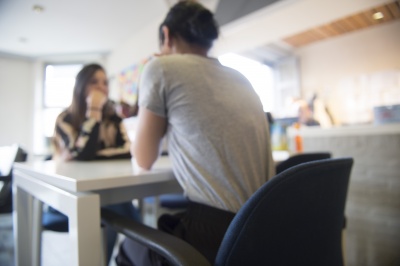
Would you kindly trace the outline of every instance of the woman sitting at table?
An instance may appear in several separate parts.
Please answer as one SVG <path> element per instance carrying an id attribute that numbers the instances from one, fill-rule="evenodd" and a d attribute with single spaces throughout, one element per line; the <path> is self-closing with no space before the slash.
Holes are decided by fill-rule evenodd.
<path id="1" fill-rule="evenodd" d="M 120 117 L 116 113 L 114 104 L 108 98 L 108 81 L 104 70 L 99 64 L 91 64 L 85 66 L 77 75 L 73 95 L 73 99 L 71 105 L 57 117 L 56 124 L 54 142 L 55 151 L 54 155 L 54 159 L 69 160 L 86 160 L 114 158 L 130 158 L 130 141 L 124 126 Z"/>
<path id="2" fill-rule="evenodd" d="M 130 149 L 131 144 L 121 118 L 116 113 L 114 106 L 108 98 L 108 82 L 105 71 L 99 64 L 90 64 L 85 66 L 77 75 L 73 93 L 73 97 L 71 105 L 59 115 L 56 121 L 55 130 L 53 141 L 54 150 L 53 159 L 62 161 L 77 160 L 87 161 L 91 160 L 104 159 L 131 158 Z M 106 206 L 105 208 L 115 212 L 132 218 L 136 220 L 140 220 L 138 211 L 134 207 L 131 202 Z M 109 261 L 115 242 L 117 233 L 109 229 L 107 232 L 107 255 Z"/>
<path id="3" fill-rule="evenodd" d="M 218 35 L 218 28 L 211 12 L 195 1 L 180 1 L 171 8 L 159 29 L 161 55 L 148 63 L 142 73 L 140 87 L 138 125 L 133 150 L 134 157 L 138 166 L 149 170 L 159 155 L 159 149 L 162 138 L 168 134 L 168 149 L 174 173 L 190 202 L 187 212 L 174 215 L 162 215 L 158 221 L 158 228 L 186 241 L 197 249 L 212 263 L 226 230 L 235 214 L 256 190 L 272 177 L 274 173 L 268 125 L 260 100 L 248 80 L 238 72 L 222 65 L 217 59 L 208 57 L 208 52 Z M 119 254 L 116 260 L 118 265 L 160 265 L 164 260 L 127 237 L 120 248 Z"/>

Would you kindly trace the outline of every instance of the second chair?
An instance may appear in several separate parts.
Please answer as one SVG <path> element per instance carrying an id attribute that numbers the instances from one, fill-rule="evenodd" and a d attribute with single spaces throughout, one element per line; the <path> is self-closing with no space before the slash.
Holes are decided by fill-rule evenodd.
<path id="1" fill-rule="evenodd" d="M 304 153 L 296 154 L 281 162 L 277 164 L 276 169 L 276 174 L 278 174 L 289 168 L 302 163 L 318 160 L 328 159 L 331 158 L 331 154 L 328 152 L 318 152 L 310 153 L 312 152 L 308 153 Z"/>

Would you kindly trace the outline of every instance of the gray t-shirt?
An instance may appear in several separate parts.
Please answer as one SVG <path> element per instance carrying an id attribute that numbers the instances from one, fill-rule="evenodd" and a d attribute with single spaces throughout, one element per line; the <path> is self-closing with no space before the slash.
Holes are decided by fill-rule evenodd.
<path id="1" fill-rule="evenodd" d="M 274 175 L 274 168 L 272 159 L 268 124 L 259 98 L 246 78 L 238 72 L 232 69 L 221 65 L 218 60 L 195 55 L 169 55 L 154 59 L 146 65 L 141 77 L 139 99 L 139 106 L 143 107 L 168 120 L 168 148 L 172 163 L 174 174 L 190 200 L 233 212 L 237 212 L 247 199 L 263 184 Z"/>

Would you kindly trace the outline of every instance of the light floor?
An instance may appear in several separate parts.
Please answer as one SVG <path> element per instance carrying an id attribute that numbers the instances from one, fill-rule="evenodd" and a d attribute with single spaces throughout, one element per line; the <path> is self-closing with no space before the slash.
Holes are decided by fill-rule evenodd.
<path id="1" fill-rule="evenodd" d="M 41 260 L 42 258 L 41 266 L 69 266 L 73 264 L 70 261 L 71 247 L 69 244 L 68 233 L 61 233 L 50 231 L 44 231 L 42 234 L 42 249 Z M 14 245 L 12 227 L 12 214 L 0 214 L 0 266 L 14 266 Z M 145 206 L 143 214 L 145 224 L 154 227 L 156 223 L 156 217 L 160 214 L 160 210 L 155 209 L 153 204 Z M 119 244 L 123 240 L 124 236 L 119 234 L 118 239 L 119 243 L 114 248 L 113 257 L 108 266 L 116 266 L 114 259 L 118 251 Z"/>
<path id="2" fill-rule="evenodd" d="M 68 233 L 61 233 L 50 231 L 44 231 L 42 234 L 42 256 L 41 254 L 42 261 L 41 266 L 52 266 L 56 265 L 61 266 L 68 266 L 72 265 L 70 260 L 71 248 L 69 244 L 69 237 Z M 14 245 L 12 227 L 12 219 L 11 215 L 0 215 L 0 266 L 14 266 Z M 113 259 L 108 266 L 116 266 L 116 265 Z M 123 236 L 119 234 L 118 241 L 122 241 Z M 118 245 L 117 244 L 113 254 L 114 257 L 116 254 Z"/>
<path id="3" fill-rule="evenodd" d="M 49 231 L 45 231 L 42 235 L 42 266 L 51 266 L 55 265 L 62 266 L 68 266 L 72 265 L 70 260 L 71 248 L 69 244 L 68 233 L 61 233 Z M 113 258 L 110 262 L 108 266 L 116 266 L 114 258 L 118 249 L 116 248 L 120 245 L 116 245 L 115 250 L 114 248 Z M 122 241 L 123 237 L 124 236 L 120 235 L 118 240 Z"/>
<path id="4" fill-rule="evenodd" d="M 13 261 L 14 251 L 13 239 L 12 226 L 12 219 L 11 215 L 5 214 L 0 214 L 0 266 L 12 266 L 14 265 Z"/>

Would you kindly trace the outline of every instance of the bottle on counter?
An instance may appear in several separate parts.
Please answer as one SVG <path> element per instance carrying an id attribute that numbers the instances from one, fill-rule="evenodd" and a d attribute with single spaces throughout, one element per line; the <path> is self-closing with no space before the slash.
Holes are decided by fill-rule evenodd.
<path id="1" fill-rule="evenodd" d="M 294 142 L 295 144 L 295 151 L 296 153 L 300 153 L 303 152 L 303 140 L 301 135 L 300 134 L 300 123 L 294 123 L 293 128 L 294 126 L 295 132 Z"/>

